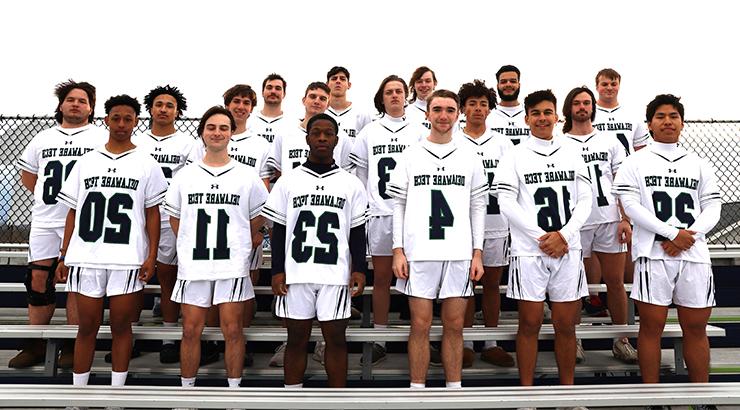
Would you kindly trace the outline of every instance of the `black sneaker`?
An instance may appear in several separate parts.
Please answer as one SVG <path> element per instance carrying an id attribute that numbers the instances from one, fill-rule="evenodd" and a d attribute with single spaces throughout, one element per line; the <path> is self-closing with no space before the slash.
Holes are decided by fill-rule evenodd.
<path id="1" fill-rule="evenodd" d="M 386 348 L 381 345 L 373 342 L 372 349 L 372 365 L 379 363 L 386 359 L 387 355 L 386 354 Z M 361 358 L 361 365 L 363 362 L 363 358 Z"/>
<path id="2" fill-rule="evenodd" d="M 202 366 L 213 363 L 218 361 L 220 357 L 218 345 L 216 342 L 212 341 L 205 342 L 204 340 L 201 345 L 201 349 L 200 366 Z"/>
<path id="3" fill-rule="evenodd" d="M 179 345 L 175 343 L 166 343 L 162 345 L 159 356 L 160 363 L 165 364 L 178 363 L 180 360 L 180 352 Z"/>
<path id="4" fill-rule="evenodd" d="M 441 354 L 439 349 L 434 345 L 430 343 L 430 365 L 435 367 L 439 367 L 442 366 Z"/>

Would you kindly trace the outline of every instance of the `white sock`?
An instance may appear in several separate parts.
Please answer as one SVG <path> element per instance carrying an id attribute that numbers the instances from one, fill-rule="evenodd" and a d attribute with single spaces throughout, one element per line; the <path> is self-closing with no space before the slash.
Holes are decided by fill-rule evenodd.
<path id="1" fill-rule="evenodd" d="M 242 380 L 241 376 L 236 378 L 227 378 L 227 380 L 229 388 L 239 388 Z"/>
<path id="2" fill-rule="evenodd" d="M 376 328 L 380 329 L 384 329 L 388 328 L 388 325 L 386 324 L 373 324 L 373 327 Z M 373 343 L 375 343 L 383 347 L 384 349 L 386 346 L 386 342 L 384 341 L 377 341 Z"/>
<path id="3" fill-rule="evenodd" d="M 302 389 L 303 387 L 303 383 L 298 383 L 300 384 L 294 384 L 290 385 L 286 384 L 285 383 L 284 388 L 289 389 Z"/>
<path id="4" fill-rule="evenodd" d="M 496 347 L 497 347 L 497 342 L 494 340 L 486 340 L 484 344 L 484 350 L 490 349 Z"/>
<path id="5" fill-rule="evenodd" d="M 125 384 L 128 373 L 128 371 L 121 372 L 111 371 L 111 386 L 124 386 Z"/>
<path id="6" fill-rule="evenodd" d="M 425 383 L 415 383 L 411 382 L 410 384 L 410 388 L 413 389 L 424 389 L 425 387 Z"/>
<path id="7" fill-rule="evenodd" d="M 196 377 L 192 377 L 188 378 L 184 377 L 181 377 L 181 386 L 184 387 L 191 388 L 195 386 Z"/>
<path id="8" fill-rule="evenodd" d="M 465 348 L 467 348 L 471 350 L 474 350 L 474 343 L 471 341 L 464 341 L 463 346 Z"/>
<path id="9" fill-rule="evenodd" d="M 76 386 L 84 386 L 88 385 L 89 378 L 90 374 L 89 370 L 88 372 L 82 373 L 73 373 L 73 385 Z"/>
<path id="10" fill-rule="evenodd" d="M 175 327 L 179 324 L 176 322 L 163 322 L 163 327 Z M 164 344 L 174 344 L 175 342 L 175 340 L 167 339 L 163 339 L 162 342 Z"/>
<path id="11" fill-rule="evenodd" d="M 461 381 L 456 381 L 458 382 L 446 382 L 446 388 L 453 389 L 460 389 L 462 388 L 461 383 Z"/>

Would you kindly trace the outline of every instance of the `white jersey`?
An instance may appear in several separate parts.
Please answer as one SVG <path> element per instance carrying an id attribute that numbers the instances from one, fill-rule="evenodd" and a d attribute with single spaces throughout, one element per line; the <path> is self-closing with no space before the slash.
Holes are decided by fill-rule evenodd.
<path id="1" fill-rule="evenodd" d="M 474 157 L 482 161 L 483 168 L 486 173 L 489 189 L 494 179 L 495 172 L 500 160 L 515 146 L 506 136 L 487 129 L 484 134 L 477 138 L 472 138 L 462 130 L 452 136 L 455 138 L 469 142 L 475 155 Z M 509 235 L 509 226 L 507 220 L 501 213 L 496 196 L 489 193 L 487 200 L 484 239 L 504 238 Z"/>
<path id="2" fill-rule="evenodd" d="M 178 268 L 178 280 L 216 280 L 243 277 L 248 275 L 252 249 L 250 220 L 258 216 L 267 197 L 267 191 L 264 184 L 250 168 L 232 159 L 227 165 L 219 167 L 210 167 L 199 161 L 187 166 L 173 179 L 167 194 L 164 206 L 166 213 L 180 220 L 177 238 Z"/>
<path id="3" fill-rule="evenodd" d="M 309 151 L 309 147 L 306 141 L 307 132 L 302 126 L 298 125 L 290 131 L 275 135 L 267 161 L 267 166 L 271 169 L 284 175 L 305 162 L 308 157 Z M 352 143 L 347 135 L 341 129 L 338 136 L 338 143 L 333 152 L 333 156 L 336 164 L 345 169 L 350 169 L 351 165 L 349 157 L 352 147 Z"/>
<path id="4" fill-rule="evenodd" d="M 259 113 L 252 113 L 248 119 L 247 124 L 247 129 L 255 135 L 262 137 L 270 143 L 274 141 L 276 135 L 280 134 L 282 129 L 285 125 L 286 121 L 282 115 L 275 117 L 271 117 L 265 116 L 258 112 Z"/>
<path id="5" fill-rule="evenodd" d="M 370 216 L 385 216 L 393 214 L 393 201 L 386 191 L 389 182 L 403 151 L 410 145 L 417 143 L 430 132 L 420 124 L 407 122 L 406 117 L 396 118 L 387 115 L 367 125 L 359 135 L 353 146 L 350 161 L 357 167 L 367 169 L 367 187 Z"/>
<path id="6" fill-rule="evenodd" d="M 517 145 L 528 138 L 530 134 L 530 130 L 525 121 L 526 112 L 523 103 L 512 107 L 498 105 L 491 112 L 487 119 L 486 124 L 490 129 L 509 137 L 513 144 Z"/>
<path id="7" fill-rule="evenodd" d="M 612 192 L 612 185 L 616 174 L 620 166 L 626 157 L 625 150 L 619 142 L 608 134 L 600 132 L 595 129 L 588 135 L 574 135 L 567 132 L 564 136 L 565 142 L 574 145 L 581 154 L 586 165 L 591 182 L 593 197 L 592 211 L 583 228 L 588 229 L 601 224 L 620 221 L 621 219 L 616 196 Z"/>
<path id="8" fill-rule="evenodd" d="M 299 166 L 295 171 L 280 178 L 275 184 L 263 209 L 263 215 L 272 221 L 286 226 L 285 261 L 286 284 L 305 283 L 346 286 L 349 282 L 351 268 L 349 242 L 350 230 L 365 223 L 367 210 L 367 198 L 361 182 L 354 176 L 343 170 L 336 167 L 325 173 L 319 174 L 304 166 Z"/>
<path id="9" fill-rule="evenodd" d="M 185 166 L 194 148 L 199 143 L 192 136 L 178 131 L 172 134 L 160 137 L 153 135 L 149 130 L 131 137 L 131 142 L 141 150 L 151 155 L 160 166 L 166 179 L 169 183 L 179 170 Z M 160 215 L 163 227 L 169 226 L 169 219 L 160 206 Z"/>
<path id="10" fill-rule="evenodd" d="M 500 201 L 503 194 L 515 199 L 523 212 L 521 221 L 509 218 L 511 237 L 511 256 L 546 256 L 539 248 L 538 237 L 547 232 L 559 231 L 569 222 L 574 211 L 579 194 L 577 180 L 581 180 L 587 182 L 590 196 L 590 183 L 587 170 L 579 151 L 572 145 L 562 143 L 562 137 L 545 141 L 532 136 L 515 147 L 502 159 L 493 182 Z M 571 237 L 566 238 L 570 249 L 581 249 L 579 232 L 575 232 Z M 519 225 L 527 225 L 533 229 L 522 229 Z M 533 230 L 540 232 L 536 235 L 528 234 Z"/>
<path id="11" fill-rule="evenodd" d="M 602 107 L 597 104 L 595 118 L 593 125 L 597 130 L 608 133 L 617 139 L 625 151 L 628 156 L 635 152 L 635 147 L 641 147 L 647 145 L 651 137 L 644 121 L 638 120 L 639 116 L 634 115 L 620 106 L 611 109 Z"/>
<path id="12" fill-rule="evenodd" d="M 468 144 L 456 138 L 446 144 L 434 144 L 425 138 L 418 144 L 412 145 L 405 150 L 401 157 L 388 187 L 388 191 L 393 198 L 406 201 L 406 212 L 404 216 L 403 237 L 403 248 L 408 261 L 438 261 L 471 260 L 473 247 L 473 238 L 470 213 L 470 200 L 486 195 L 489 187 L 481 161 L 471 161 L 476 155 Z"/>
<path id="13" fill-rule="evenodd" d="M 64 128 L 57 126 L 39 132 L 26 147 L 17 161 L 18 169 L 37 175 L 37 180 L 33 191 L 34 199 L 31 224 L 36 227 L 54 228 L 64 226 L 68 208 L 58 203 L 56 197 L 62 186 L 63 182 L 68 176 L 79 158 L 84 154 L 106 143 L 109 135 L 107 130 L 90 124 L 77 128 Z"/>
<path id="14" fill-rule="evenodd" d="M 335 110 L 329 106 L 325 113 L 335 119 L 339 125 L 340 130 L 346 134 L 354 141 L 364 127 L 371 122 L 371 118 L 369 114 L 358 109 L 352 103 L 349 107 L 343 110 Z"/>
<path id="15" fill-rule="evenodd" d="M 65 263 L 70 266 L 77 266 L 118 270 L 139 268 L 145 260 L 149 250 L 149 240 L 146 230 L 145 209 L 159 205 L 163 201 L 167 188 L 167 182 L 159 164 L 146 152 L 137 148 L 118 154 L 109 153 L 103 146 L 84 155 L 73 169 L 58 195 L 59 201 L 68 207 L 76 210 L 75 225 L 66 255 Z"/>
<path id="16" fill-rule="evenodd" d="M 431 123 L 426 119 L 426 115 L 427 107 L 426 101 L 417 99 L 412 103 L 408 104 L 405 108 L 405 116 L 409 122 L 423 125 L 427 130 L 431 130 Z"/>
<path id="17" fill-rule="evenodd" d="M 624 162 L 614 182 L 614 191 L 624 202 L 631 198 L 636 200 L 663 224 L 682 229 L 689 229 L 706 207 L 721 200 L 714 171 L 709 163 L 695 154 L 679 147 L 668 150 L 662 149 L 666 144 L 654 143 L 628 157 Z M 633 258 L 644 257 L 655 259 L 667 259 L 682 260 L 701 263 L 711 263 L 710 256 L 705 236 L 701 234 L 694 235 L 696 241 L 690 249 L 682 252 L 677 257 L 670 257 L 662 249 L 660 242 L 667 239 L 640 225 L 633 219 L 632 254 Z"/>
<path id="18" fill-rule="evenodd" d="M 232 158 L 245 165 L 257 173 L 260 178 L 268 178 L 272 176 L 272 173 L 267 165 L 267 160 L 269 156 L 271 145 L 266 139 L 261 138 L 249 130 L 246 132 L 232 136 L 228 146 L 228 155 Z"/>

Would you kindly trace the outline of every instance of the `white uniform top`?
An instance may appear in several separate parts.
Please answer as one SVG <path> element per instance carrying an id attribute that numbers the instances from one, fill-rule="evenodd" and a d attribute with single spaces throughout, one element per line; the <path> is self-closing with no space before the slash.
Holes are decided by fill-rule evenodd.
<path id="1" fill-rule="evenodd" d="M 604 223 L 617 222 L 621 220 L 617 199 L 612 192 L 612 185 L 618 169 L 626 157 L 625 150 L 617 140 L 609 135 L 595 129 L 588 135 L 573 135 L 566 132 L 564 141 L 575 146 L 576 150 L 580 151 L 587 168 L 591 182 L 593 197 L 593 204 L 591 213 L 583 228 L 588 229 Z"/>
<path id="2" fill-rule="evenodd" d="M 340 130 L 347 134 L 353 142 L 364 127 L 372 121 L 369 114 L 356 108 L 354 104 L 352 104 L 344 110 L 336 111 L 330 107 L 328 107 L 325 113 L 335 119 L 339 125 Z"/>
<path id="3" fill-rule="evenodd" d="M 635 147 L 639 147 L 647 145 L 651 137 L 644 121 L 638 120 L 639 116 L 634 115 L 620 106 L 610 109 L 601 107 L 597 105 L 595 119 L 592 124 L 597 130 L 608 133 L 615 137 L 628 155 L 635 152 Z"/>
<path id="4" fill-rule="evenodd" d="M 131 139 L 132 143 L 145 152 L 150 154 L 160 166 L 168 183 L 186 164 L 194 148 L 199 143 L 192 136 L 178 131 L 170 135 L 159 137 L 152 134 L 150 130 L 139 134 L 134 135 Z M 169 226 L 169 218 L 160 206 L 161 227 L 165 227 Z"/>
<path id="5" fill-rule="evenodd" d="M 517 145 L 528 138 L 530 134 L 530 130 L 525 121 L 526 112 L 523 103 L 512 107 L 497 105 L 488 117 L 486 123 L 489 128 L 510 138 L 513 144 Z"/>
<path id="6" fill-rule="evenodd" d="M 484 134 L 477 138 L 472 138 L 462 130 L 454 134 L 453 138 L 458 138 L 462 141 L 466 141 L 470 142 L 476 158 L 481 160 L 490 187 L 494 179 L 496 169 L 500 161 L 508 151 L 514 147 L 513 143 L 508 138 L 503 135 L 487 129 Z M 501 214 L 498 203 L 497 198 L 489 192 L 487 200 L 484 239 L 504 238 L 509 235 L 509 227 L 508 222 L 505 217 Z"/>
<path id="7" fill-rule="evenodd" d="M 547 232 L 560 231 L 566 240 L 571 251 L 581 249 L 580 231 L 591 210 L 591 188 L 587 170 L 579 151 L 572 145 L 562 143 L 562 137 L 556 137 L 547 141 L 534 137 L 527 139 L 507 153 L 500 163 L 493 183 L 501 204 L 504 198 L 515 199 L 521 212 L 517 213 L 513 209 L 501 208 L 509 220 L 511 235 L 511 256 L 545 256 L 539 248 L 538 238 Z M 588 202 L 584 203 L 582 220 L 573 221 L 579 196 L 583 194 L 587 196 Z M 579 185 L 586 192 L 579 192 Z"/>
<path id="8" fill-rule="evenodd" d="M 37 175 L 37 181 L 33 190 L 34 200 L 31 222 L 32 226 L 53 228 L 64 226 L 68 208 L 63 205 L 57 203 L 57 195 L 61 188 L 64 180 L 68 177 L 76 162 L 82 155 L 106 143 L 109 135 L 108 130 L 90 124 L 77 128 L 64 128 L 57 126 L 39 132 L 26 147 L 17 161 L 17 167 L 24 171 Z"/>
<path id="9" fill-rule="evenodd" d="M 308 157 L 309 151 L 309 147 L 306 141 L 307 131 L 299 125 L 291 130 L 280 134 L 276 134 L 267 161 L 267 167 L 284 175 L 305 162 Z M 338 136 L 338 143 L 333 152 L 333 156 L 336 164 L 345 169 L 350 169 L 351 165 L 349 157 L 352 147 L 352 143 L 349 137 L 340 129 Z"/>
<path id="10" fill-rule="evenodd" d="M 425 100 L 416 99 L 413 103 L 408 104 L 405 108 L 405 115 L 408 121 L 413 123 L 417 123 L 423 125 L 427 130 L 431 130 L 431 124 L 426 118 L 427 104 Z"/>
<path id="11" fill-rule="evenodd" d="M 627 209 L 629 201 L 635 201 L 645 209 L 657 229 L 638 223 L 638 218 L 632 217 L 634 224 L 632 240 L 632 258 L 644 257 L 655 259 L 682 260 L 703 263 L 711 263 L 709 251 L 704 234 L 712 228 L 716 221 L 709 226 L 701 228 L 697 226 L 701 215 L 708 206 L 720 204 L 721 198 L 714 171 L 709 162 L 693 153 L 674 145 L 652 143 L 647 147 L 628 157 L 624 162 L 615 180 L 613 189 Z M 676 257 L 669 256 L 662 250 L 661 243 L 672 232 L 677 232 L 677 228 L 689 229 L 699 232 L 694 236 L 696 241 L 690 249 L 682 252 Z"/>
<path id="12" fill-rule="evenodd" d="M 367 125 L 359 135 L 353 146 L 350 156 L 350 161 L 357 167 L 367 169 L 367 188 L 371 216 L 387 216 L 393 214 L 393 201 L 386 191 L 387 185 L 403 151 L 410 145 L 418 143 L 420 139 L 430 133 L 427 129 L 416 123 L 410 123 L 405 117 L 397 118 L 386 115 L 380 119 Z"/>
<path id="13" fill-rule="evenodd" d="M 279 135 L 286 123 L 286 121 L 282 115 L 275 117 L 271 117 L 265 116 L 258 112 L 256 113 L 252 113 L 248 119 L 247 124 L 247 129 L 255 135 L 263 137 L 271 144 L 274 140 L 276 135 Z"/>
<path id="14" fill-rule="evenodd" d="M 425 138 L 419 143 L 408 147 L 402 155 L 388 185 L 388 192 L 393 198 L 406 201 L 402 240 L 402 246 L 408 261 L 471 260 L 475 240 L 478 250 L 482 245 L 482 231 L 479 238 L 473 238 L 470 210 L 471 200 L 487 195 L 489 185 L 481 161 L 471 161 L 475 154 L 470 145 L 459 139 L 454 139 L 446 144 L 435 144 Z"/>
<path id="15" fill-rule="evenodd" d="M 295 171 L 278 179 L 269 195 L 263 210 L 263 215 L 276 223 L 286 225 L 285 258 L 286 284 L 303 283 L 338 285 L 345 285 L 349 283 L 351 268 L 349 242 L 350 229 L 365 223 L 367 215 L 367 199 L 364 187 L 357 177 L 337 167 L 323 174 L 319 174 L 303 166 L 299 166 Z"/>
<path id="16" fill-rule="evenodd" d="M 167 194 L 164 208 L 167 214 L 181 220 L 177 237 L 178 268 L 177 279 L 188 280 L 215 280 L 244 277 L 249 274 L 250 257 L 252 250 L 250 220 L 258 216 L 267 197 L 267 189 L 252 169 L 232 159 L 227 165 L 219 167 L 210 167 L 199 161 L 187 166 L 173 179 Z"/>
<path id="17" fill-rule="evenodd" d="M 232 158 L 245 165 L 258 174 L 260 178 L 267 178 L 272 176 L 272 171 L 267 165 L 267 161 L 271 148 L 271 144 L 264 139 L 259 137 L 248 128 L 245 132 L 238 134 L 232 135 L 228 147 L 228 155 Z M 202 161 L 205 155 L 205 146 L 200 142 L 190 156 L 190 162 Z"/>
<path id="18" fill-rule="evenodd" d="M 119 270 L 139 268 L 145 260 L 149 249 L 149 241 L 146 230 L 145 209 L 158 205 L 163 201 L 167 188 L 167 182 L 159 164 L 146 152 L 137 148 L 118 154 L 109 153 L 103 146 L 84 155 L 73 169 L 58 195 L 59 201 L 68 207 L 76 210 L 75 227 L 67 251 L 65 261 L 66 265 Z"/>

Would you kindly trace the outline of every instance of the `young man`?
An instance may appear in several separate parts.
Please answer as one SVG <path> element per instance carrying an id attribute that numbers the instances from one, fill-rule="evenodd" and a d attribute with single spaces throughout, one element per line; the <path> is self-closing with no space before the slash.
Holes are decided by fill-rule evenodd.
<path id="1" fill-rule="evenodd" d="M 637 116 L 627 111 L 618 103 L 618 97 L 621 81 L 621 76 L 615 69 L 605 68 L 598 72 L 595 79 L 598 96 L 594 127 L 600 131 L 608 133 L 617 138 L 628 156 L 648 144 L 650 135 L 644 124 Z"/>
<path id="2" fill-rule="evenodd" d="M 90 124 L 94 117 L 95 87 L 89 83 L 70 80 L 56 85 L 55 94 L 59 101 L 54 116 L 59 125 L 38 133 L 24 150 L 17 162 L 23 186 L 33 194 L 34 199 L 29 240 L 28 269 L 25 282 L 28 307 L 29 325 L 48 325 L 54 313 L 56 301 L 54 274 L 62 242 L 67 208 L 56 199 L 64 180 L 70 173 L 78 159 L 84 154 L 107 142 L 107 131 Z M 7 365 L 11 368 L 24 368 L 45 362 L 46 341 L 33 339 L 25 343 L 20 353 L 11 359 Z M 58 365 L 66 369 L 72 366 L 74 348 L 73 343 L 64 342 Z M 77 312 L 74 294 L 68 294 L 66 308 L 68 324 L 77 324 Z"/>
<path id="3" fill-rule="evenodd" d="M 710 164 L 704 159 L 678 145 L 683 126 L 684 108 L 679 98 L 669 94 L 656 96 L 647 106 L 646 117 L 654 142 L 625 160 L 614 182 L 614 192 L 619 196 L 625 211 L 634 224 L 632 251 L 635 261 L 634 285 L 631 296 L 637 303 L 640 314 L 640 330 L 638 339 L 639 361 L 643 383 L 659 383 L 661 338 L 669 306 L 672 302 L 677 308 L 685 345 L 684 356 L 691 382 L 708 382 L 709 364 L 709 345 L 706 333 L 706 326 L 714 303 L 714 286 L 710 256 L 705 235 L 718 223 L 721 209 L 721 198 L 714 171 Z"/>
<path id="4" fill-rule="evenodd" d="M 165 197 L 167 183 L 160 166 L 150 155 L 132 144 L 131 135 L 138 122 L 140 106 L 137 100 L 127 95 L 119 95 L 105 102 L 105 121 L 110 130 L 110 137 L 106 144 L 84 155 L 73 169 L 58 195 L 58 199 L 69 208 L 65 223 L 64 239 L 59 264 L 56 272 L 58 280 L 67 282 L 67 291 L 76 293 L 79 307 L 79 326 L 75 346 L 73 384 L 87 385 L 94 354 L 96 339 L 103 315 L 103 296 L 109 296 L 112 342 L 112 361 L 111 384 L 117 386 L 125 385 L 132 346 L 132 334 L 131 323 L 138 318 L 140 293 L 146 282 L 154 275 L 160 231 L 159 205 Z"/>
<path id="5" fill-rule="evenodd" d="M 434 91 L 437 85 L 437 81 L 435 73 L 429 68 L 425 66 L 420 66 L 412 74 L 409 84 L 411 94 L 408 98 L 408 106 L 406 110 L 406 115 L 410 122 L 417 123 L 424 125 L 428 129 L 432 128 L 427 118 L 427 99 Z"/>
<path id="6" fill-rule="evenodd" d="M 326 112 L 337 121 L 341 130 L 349 136 L 353 142 L 364 126 L 371 122 L 370 116 L 356 108 L 347 98 L 347 91 L 351 88 L 350 75 L 349 71 L 345 68 L 340 66 L 335 66 L 330 69 L 327 74 L 327 84 L 331 90 L 330 95 L 329 106 Z"/>
<path id="7" fill-rule="evenodd" d="M 230 136 L 237 126 L 229 111 L 223 107 L 215 106 L 206 111 L 198 127 L 198 133 L 206 147 L 205 157 L 187 167 L 174 179 L 168 191 L 164 208 L 170 217 L 172 227 L 177 236 L 179 270 L 173 300 L 182 305 L 183 317 L 183 333 L 181 355 L 181 382 L 183 387 L 194 387 L 199 363 L 202 331 L 206 323 L 206 316 L 211 306 L 218 306 L 220 323 L 225 342 L 225 360 L 229 388 L 239 387 L 245 358 L 243 327 L 245 301 L 254 299 L 254 290 L 248 276 L 253 245 L 261 242 L 259 230 L 264 220 L 259 214 L 267 197 L 266 187 L 254 171 L 229 157 Z"/>
<path id="8" fill-rule="evenodd" d="M 191 152 L 196 143 L 191 136 L 176 130 L 175 122 L 187 108 L 186 98 L 177 87 L 167 85 L 154 88 L 144 98 L 144 106 L 151 116 L 149 130 L 133 136 L 131 142 L 142 151 L 151 155 L 160 166 L 168 183 L 185 165 Z M 164 327 L 174 327 L 178 325 L 180 307 L 170 299 L 177 277 L 177 259 L 175 234 L 170 226 L 168 217 L 160 207 L 160 238 L 157 259 L 156 274 L 161 287 L 161 309 Z M 176 363 L 179 359 L 179 349 L 175 340 L 163 340 L 159 356 L 160 363 Z"/>
<path id="9" fill-rule="evenodd" d="M 278 178 L 283 174 L 291 172 L 295 168 L 299 167 L 307 159 L 309 152 L 309 147 L 306 142 L 307 128 L 308 121 L 314 116 L 325 112 L 328 106 L 330 90 L 326 84 L 321 82 L 312 82 L 307 87 L 302 101 L 306 113 L 294 129 L 284 128 L 282 133 L 276 135 L 272 145 L 270 155 L 267 161 L 268 166 Z M 338 144 L 333 153 L 336 164 L 341 167 L 346 169 L 350 167 L 349 156 L 352 144 L 349 137 L 341 131 L 338 137 Z"/>
<path id="10" fill-rule="evenodd" d="M 458 117 L 459 100 L 456 94 L 447 90 L 437 90 L 428 98 L 428 118 L 432 127 L 427 138 L 405 150 L 392 176 L 387 192 L 395 199 L 393 219 L 393 272 L 397 278 L 396 288 L 408 296 L 411 321 L 408 345 L 411 388 L 424 388 L 430 359 L 429 336 L 435 299 L 441 299 L 443 334 L 441 353 L 447 388 L 461 388 L 463 342 L 462 334 L 467 298 L 473 295 L 473 283 L 483 275 L 482 256 L 485 207 L 488 185 L 481 161 L 471 160 L 475 155 L 468 143 L 451 137 Z"/>
<path id="11" fill-rule="evenodd" d="M 272 73 L 263 80 L 262 87 L 262 93 L 264 105 L 261 111 L 250 117 L 247 126 L 255 135 L 265 138 L 268 142 L 272 143 L 276 135 L 281 133 L 281 128 L 284 124 L 282 106 L 282 102 L 285 97 L 287 88 L 287 84 L 283 77 L 276 73 Z"/>
<path id="12" fill-rule="evenodd" d="M 558 119 L 556 112 L 556 98 L 549 89 L 530 93 L 525 99 L 526 121 L 531 130 L 531 136 L 505 155 L 497 169 L 494 181 L 500 208 L 510 225 L 511 235 L 511 256 L 507 297 L 518 300 L 519 324 L 516 344 L 517 362 L 522 386 L 532 385 L 538 349 L 538 337 L 543 317 L 543 304 L 547 294 L 551 302 L 552 318 L 555 334 L 555 352 L 561 384 L 573 384 L 576 359 L 576 342 L 575 327 L 579 319 L 580 299 L 588 294 L 582 256 L 579 232 L 590 214 L 592 198 L 590 180 L 580 152 L 573 147 L 564 145 L 561 138 L 553 138 L 553 130 Z"/>
<path id="13" fill-rule="evenodd" d="M 467 143 L 474 151 L 473 159 L 482 161 L 489 185 L 493 180 L 499 161 L 513 146 L 512 142 L 505 136 L 489 129 L 486 125 L 486 119 L 496 106 L 496 92 L 479 79 L 474 82 L 463 84 L 458 93 L 460 100 L 460 108 L 466 118 L 465 127 L 456 133 L 454 137 Z M 483 287 L 482 307 L 486 327 L 498 327 L 501 300 L 499 286 L 504 266 L 508 265 L 509 231 L 508 223 L 501 213 L 496 197 L 489 194 L 487 200 L 482 261 L 484 269 L 484 274 L 481 279 Z M 481 353 L 481 359 L 497 366 L 510 367 L 514 365 L 514 360 L 503 348 L 498 346 L 495 340 L 487 340 Z M 463 361 L 463 368 L 472 366 L 474 358 L 473 342 L 464 342 Z M 465 327 L 472 327 L 475 313 L 475 298 L 470 298 L 465 316 Z"/>
<path id="14" fill-rule="evenodd" d="M 529 137 L 530 131 L 524 119 L 527 114 L 518 100 L 520 89 L 520 70 L 516 67 L 512 65 L 504 65 L 496 72 L 497 88 L 500 102 L 487 119 L 487 124 L 489 128 L 510 138 L 513 144 L 516 145 Z"/>
<path id="15" fill-rule="evenodd" d="M 613 324 L 622 325 L 627 324 L 627 297 L 624 287 L 624 268 L 626 256 L 626 245 L 631 236 L 631 226 L 626 216 L 622 216 L 618 202 L 611 190 L 613 179 L 626 156 L 623 148 L 616 139 L 595 129 L 591 124 L 595 114 L 594 108 L 596 103 L 594 94 L 586 87 L 577 87 L 570 91 L 564 102 L 563 113 L 565 120 L 563 130 L 566 141 L 575 146 L 576 150 L 580 151 L 590 176 L 593 200 L 590 214 L 581 231 L 581 243 L 588 283 L 600 284 L 602 275 L 607 288 L 609 308 Z M 626 363 L 637 363 L 637 352 L 626 337 L 616 337 L 612 349 L 614 357 Z M 593 254 L 601 268 L 601 275 L 593 275 L 594 265 L 589 263 Z M 589 298 L 598 298 L 597 294 Z"/>
<path id="16" fill-rule="evenodd" d="M 368 239 L 368 250 L 372 258 L 374 278 L 372 299 L 374 328 L 386 328 L 388 324 L 388 316 L 390 305 L 390 288 L 393 277 L 392 266 L 392 230 L 393 201 L 387 190 L 387 186 L 404 150 L 410 145 L 416 143 L 429 132 L 426 128 L 415 122 L 409 122 L 404 115 L 404 103 L 409 90 L 403 78 L 391 74 L 382 81 L 374 97 L 375 106 L 381 118 L 369 124 L 360 133 L 352 149 L 350 159 L 356 167 L 356 174 L 365 184 L 369 200 Z M 374 364 L 384 359 L 386 355 L 386 346 L 384 341 L 377 341 L 373 344 L 372 359 Z"/>
<path id="17" fill-rule="evenodd" d="M 306 353 L 314 317 L 318 319 L 326 345 L 325 365 L 329 387 L 345 387 L 347 375 L 347 348 L 345 333 L 351 311 L 350 298 L 361 294 L 365 283 L 365 227 L 367 200 L 364 188 L 357 178 L 338 167 L 333 158 L 333 151 L 338 145 L 338 124 L 327 114 L 316 114 L 306 124 L 306 142 L 310 148 L 308 158 L 300 167 L 278 180 L 270 194 L 262 214 L 274 222 L 272 237 L 272 288 L 276 297 L 276 315 L 286 319 L 288 334 L 284 372 L 285 388 L 301 388 L 307 360 Z"/>

